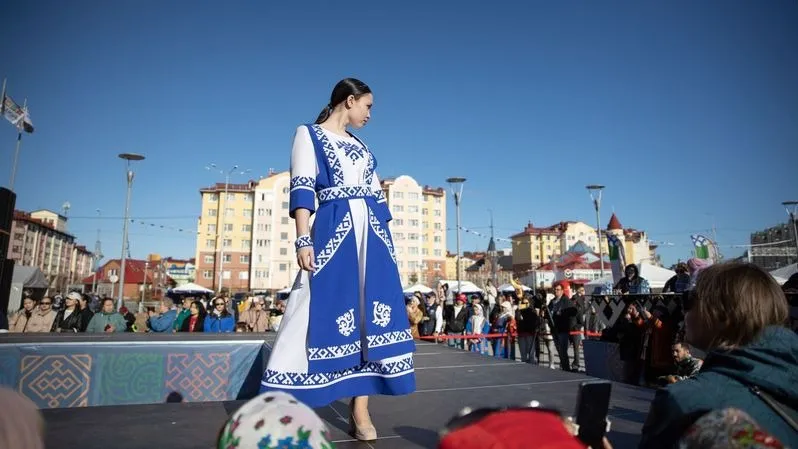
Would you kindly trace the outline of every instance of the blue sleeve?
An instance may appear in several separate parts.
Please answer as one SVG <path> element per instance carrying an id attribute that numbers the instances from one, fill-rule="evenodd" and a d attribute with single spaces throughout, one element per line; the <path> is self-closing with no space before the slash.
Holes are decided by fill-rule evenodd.
<path id="1" fill-rule="evenodd" d="M 212 331 L 212 326 L 211 324 L 214 319 L 209 316 L 204 320 L 203 329 L 203 331 L 207 333 Z"/>
<path id="2" fill-rule="evenodd" d="M 227 317 L 221 318 L 221 332 L 234 332 L 235 328 L 235 321 L 233 317 Z"/>
<path id="3" fill-rule="evenodd" d="M 169 330 L 172 326 L 175 320 L 176 313 L 174 311 L 170 311 L 166 313 L 157 317 L 151 317 L 149 320 L 151 329 L 156 332 L 165 332 Z"/>
<path id="4" fill-rule="evenodd" d="M 297 129 L 294 139 L 291 158 L 290 177 L 289 216 L 294 219 L 296 209 L 306 209 L 314 214 L 316 207 L 316 195 L 315 191 L 317 170 L 317 162 L 313 143 L 311 139 L 310 132 L 306 126 L 302 126 Z"/>

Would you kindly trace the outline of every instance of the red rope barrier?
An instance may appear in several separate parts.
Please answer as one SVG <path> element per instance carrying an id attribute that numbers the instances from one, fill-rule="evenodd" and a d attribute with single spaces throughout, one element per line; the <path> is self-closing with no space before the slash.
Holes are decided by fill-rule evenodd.
<path id="1" fill-rule="evenodd" d="M 437 340 L 460 339 L 479 339 L 483 338 L 488 339 L 505 338 L 510 334 L 504 333 L 494 333 L 490 334 L 440 334 L 437 336 L 424 336 L 418 337 L 422 340 Z M 599 337 L 603 334 L 601 332 L 583 331 L 571 331 L 568 335 L 584 335 L 590 337 Z M 523 333 L 520 333 L 512 335 L 510 337 L 535 335 L 536 334 Z M 539 333 L 540 336 L 550 336 L 553 334 L 547 333 Z"/>

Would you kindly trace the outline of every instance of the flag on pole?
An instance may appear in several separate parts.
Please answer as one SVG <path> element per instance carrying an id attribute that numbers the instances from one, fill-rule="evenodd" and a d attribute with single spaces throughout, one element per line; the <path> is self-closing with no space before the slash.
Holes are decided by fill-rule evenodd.
<path id="1" fill-rule="evenodd" d="M 718 253 L 714 242 L 706 236 L 698 234 L 691 235 L 691 239 L 695 247 L 696 258 L 706 260 L 716 261 Z"/>
<path id="2" fill-rule="evenodd" d="M 20 106 L 9 96 L 4 93 L 3 94 L 2 102 L 0 104 L 0 114 L 15 126 L 23 130 L 28 133 L 34 133 L 34 128 L 27 107 Z"/>
<path id="3" fill-rule="evenodd" d="M 616 235 L 607 233 L 608 251 L 613 277 L 613 282 L 617 283 L 620 279 L 624 277 L 624 272 L 626 264 L 625 257 L 625 249 L 623 244 Z"/>

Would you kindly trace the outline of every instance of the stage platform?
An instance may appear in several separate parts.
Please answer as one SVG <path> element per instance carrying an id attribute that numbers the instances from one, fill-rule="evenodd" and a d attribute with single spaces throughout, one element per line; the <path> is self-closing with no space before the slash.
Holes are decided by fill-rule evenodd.
<path id="1" fill-rule="evenodd" d="M 465 352 L 434 343 L 419 342 L 416 357 L 417 392 L 412 395 L 399 397 L 372 397 L 370 411 L 380 439 L 371 443 L 356 442 L 347 433 L 347 403 L 337 402 L 316 412 L 329 423 L 337 449 L 353 448 L 435 448 L 438 439 L 437 431 L 462 408 L 516 404 L 536 400 L 547 406 L 558 408 L 571 415 L 574 411 L 579 382 L 589 379 L 586 375 L 564 372 Z M 177 403 L 44 409 L 48 449 L 74 448 L 97 449 L 112 447 L 116 449 L 144 448 L 153 446 L 180 449 L 215 448 L 215 439 L 222 424 L 244 401 Z M 636 448 L 640 431 L 653 395 L 652 390 L 616 383 L 613 387 L 610 415 L 612 422 L 611 442 L 616 449 Z M 530 438 L 534 438 L 534 429 L 528 429 Z"/>

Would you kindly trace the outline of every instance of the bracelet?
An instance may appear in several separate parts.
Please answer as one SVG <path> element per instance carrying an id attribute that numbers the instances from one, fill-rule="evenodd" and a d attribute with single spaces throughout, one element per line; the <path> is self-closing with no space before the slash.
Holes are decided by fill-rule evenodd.
<path id="1" fill-rule="evenodd" d="M 298 250 L 305 247 L 312 247 L 313 243 L 310 236 L 308 235 L 303 235 L 296 238 L 295 245 L 296 250 Z"/>

